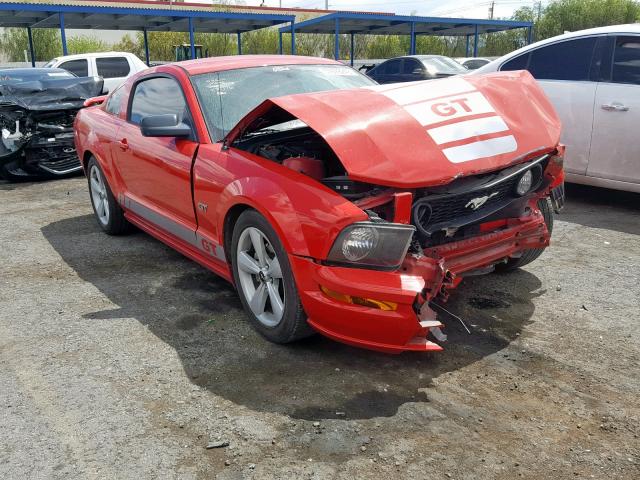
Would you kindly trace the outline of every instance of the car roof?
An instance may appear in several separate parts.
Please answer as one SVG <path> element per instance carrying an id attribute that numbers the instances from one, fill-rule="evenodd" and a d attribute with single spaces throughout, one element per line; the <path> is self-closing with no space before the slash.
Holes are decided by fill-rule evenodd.
<path id="1" fill-rule="evenodd" d="M 242 68 L 265 66 L 290 65 L 338 65 L 345 66 L 343 63 L 325 58 L 287 55 L 236 55 L 232 56 L 213 57 L 194 60 L 188 60 L 171 64 L 182 67 L 189 75 L 196 75 L 204 73 Z"/>
<path id="2" fill-rule="evenodd" d="M 525 46 L 496 59 L 476 70 L 476 73 L 481 73 L 493 71 L 498 66 L 519 55 L 542 46 L 569 39 L 597 35 L 626 34 L 640 34 L 640 24 L 624 24 L 622 25 L 615 25 L 581 30 L 567 33 L 545 39 Z"/>
<path id="3" fill-rule="evenodd" d="M 91 53 L 75 54 L 63 56 L 55 57 L 54 60 L 61 61 L 61 60 L 68 61 L 66 60 L 82 59 L 92 57 L 99 57 L 122 56 L 129 56 L 133 54 L 126 52 L 119 52 L 111 51 L 109 52 L 95 52 Z"/>
<path id="4" fill-rule="evenodd" d="M 53 72 L 62 72 L 69 73 L 68 71 L 60 68 L 47 68 L 40 67 L 36 68 L 12 68 L 0 69 L 0 74 L 11 74 L 9 73 L 18 74 L 41 73 L 45 73 L 49 74 Z"/>

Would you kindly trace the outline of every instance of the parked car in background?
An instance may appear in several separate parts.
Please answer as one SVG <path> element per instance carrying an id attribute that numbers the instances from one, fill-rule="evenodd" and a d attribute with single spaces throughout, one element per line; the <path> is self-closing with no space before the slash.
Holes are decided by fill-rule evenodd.
<path id="1" fill-rule="evenodd" d="M 465 58 L 464 57 L 454 59 L 468 70 L 475 70 L 481 67 L 486 65 L 492 61 L 488 58 L 476 57 L 471 57 Z"/>
<path id="2" fill-rule="evenodd" d="M 566 163 L 567 181 L 630 191 L 640 192 L 640 144 L 636 136 L 640 122 L 640 24 L 631 24 L 598 28 L 569 33 L 538 42 L 508 54 L 477 70 L 478 74 L 490 72 L 526 69 L 536 78 L 554 105 L 563 123 L 562 141 L 566 146 Z"/>
<path id="3" fill-rule="evenodd" d="M 441 78 L 467 73 L 467 69 L 449 57 L 437 55 L 415 55 L 394 58 L 384 62 L 367 71 L 366 74 L 376 81 L 381 84 L 403 82 L 408 82 Z"/>
<path id="4" fill-rule="evenodd" d="M 88 180 L 89 194 L 98 225 L 108 234 L 123 234 L 130 222 L 235 284 L 251 324 L 269 340 L 284 344 L 317 332 L 346 343 L 387 352 L 440 350 L 445 337 L 431 301 L 443 302 L 464 276 L 488 273 L 496 266 L 512 270 L 535 260 L 548 244 L 554 219 L 549 195 L 562 189 L 562 148 L 559 144 L 560 123 L 549 101 L 528 72 L 515 72 L 396 85 L 378 85 L 355 70 L 329 59 L 289 56 L 233 56 L 190 61 L 158 67 L 137 74 L 112 93 L 102 105 L 81 110 L 75 121 L 76 143 Z M 559 209 L 562 196 L 552 195 Z"/>
<path id="5" fill-rule="evenodd" d="M 76 112 L 83 107 L 85 100 L 100 94 L 103 89 L 102 79 L 96 77 L 80 78 L 65 70 L 53 68 L 23 68 L 0 70 L 0 177 L 10 180 L 23 180 L 39 178 L 56 178 L 78 172 L 81 168 L 75 149 L 73 131 L 73 123 Z"/>
<path id="6" fill-rule="evenodd" d="M 123 83 L 125 79 L 134 74 L 147 68 L 147 65 L 143 62 L 134 54 L 125 52 L 102 52 L 98 53 L 90 53 L 64 56 L 55 58 L 48 62 L 44 67 L 59 68 L 65 69 L 78 77 L 86 77 L 99 76 L 104 79 L 104 85 L 105 93 L 114 89 Z"/>

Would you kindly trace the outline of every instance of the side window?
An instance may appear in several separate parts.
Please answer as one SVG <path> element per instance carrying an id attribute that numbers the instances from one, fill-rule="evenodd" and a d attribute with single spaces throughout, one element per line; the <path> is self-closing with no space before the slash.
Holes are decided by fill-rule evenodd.
<path id="1" fill-rule="evenodd" d="M 565 41 L 539 48 L 531 52 L 531 57 L 529 62 L 528 69 L 533 76 L 537 79 L 566 80 L 573 81 L 583 81 L 590 80 L 591 63 L 596 42 L 596 37 L 591 37 Z"/>
<path id="2" fill-rule="evenodd" d="M 514 58 L 508 61 L 500 67 L 500 71 L 507 71 L 522 70 L 527 69 L 529 59 L 530 55 L 529 53 L 525 53 Z"/>
<path id="3" fill-rule="evenodd" d="M 129 120 L 135 124 L 139 124 L 142 118 L 151 115 L 174 114 L 178 115 L 178 120 L 190 124 L 190 119 L 187 110 L 187 106 L 181 88 L 175 79 L 163 77 L 157 77 L 139 82 L 135 87 L 129 113 Z"/>
<path id="4" fill-rule="evenodd" d="M 88 63 L 86 59 L 79 59 L 75 60 L 72 60 L 64 62 L 57 67 L 64 69 L 74 74 L 79 77 L 88 77 Z"/>
<path id="5" fill-rule="evenodd" d="M 417 60 L 409 58 L 405 58 L 404 61 L 402 70 L 403 74 L 410 74 L 424 72 L 424 66 Z"/>
<path id="6" fill-rule="evenodd" d="M 130 67 L 127 58 L 123 57 L 98 57 L 96 60 L 97 73 L 105 79 L 112 78 L 126 77 L 130 72 Z"/>
<path id="7" fill-rule="evenodd" d="M 613 62 L 612 75 L 612 82 L 617 83 L 631 84 L 640 85 L 640 37 L 617 37 L 616 39 Z"/>
<path id="8" fill-rule="evenodd" d="M 394 59 L 389 61 L 386 65 L 386 69 L 384 73 L 390 75 L 398 74 L 401 72 L 401 68 L 402 60 L 400 59 Z"/>
<path id="9" fill-rule="evenodd" d="M 116 116 L 120 114 L 122 101 L 123 97 L 123 93 L 124 89 L 122 87 L 118 87 L 109 97 L 106 102 L 105 111 L 112 114 Z"/>

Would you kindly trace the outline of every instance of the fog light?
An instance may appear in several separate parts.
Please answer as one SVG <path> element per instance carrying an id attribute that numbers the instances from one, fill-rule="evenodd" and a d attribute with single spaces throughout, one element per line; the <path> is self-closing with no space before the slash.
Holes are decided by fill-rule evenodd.
<path id="1" fill-rule="evenodd" d="M 377 231 L 375 229 L 367 227 L 358 227 L 350 231 L 348 235 L 344 238 L 341 249 L 344 256 L 347 260 L 354 262 L 364 258 L 376 248 L 379 236 Z"/>
<path id="2" fill-rule="evenodd" d="M 533 175 L 531 170 L 527 170 L 520 178 L 516 186 L 516 193 L 518 196 L 522 196 L 526 194 L 531 188 L 533 183 Z"/>
<path id="3" fill-rule="evenodd" d="M 325 295 L 331 298 L 345 303 L 379 309 L 385 311 L 393 311 L 397 310 L 397 303 L 372 299 L 368 298 L 352 296 L 335 291 L 321 285 L 320 288 Z"/>

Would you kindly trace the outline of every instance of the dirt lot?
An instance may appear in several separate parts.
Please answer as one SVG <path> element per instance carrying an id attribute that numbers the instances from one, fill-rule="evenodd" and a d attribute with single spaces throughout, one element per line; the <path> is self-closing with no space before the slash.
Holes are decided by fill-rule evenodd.
<path id="1" fill-rule="evenodd" d="M 597 189 L 571 187 L 569 204 L 556 223 L 553 246 L 533 265 L 512 274 L 469 278 L 451 299 L 450 309 L 471 324 L 470 336 L 454 321 L 448 321 L 449 344 L 443 353 L 389 356 L 350 348 L 318 337 L 291 347 L 274 346 L 261 339 L 247 324 L 231 286 L 143 233 L 116 238 L 103 235 L 92 217 L 84 178 L 38 184 L 0 185 L 0 479 L 49 478 L 99 478 L 342 479 L 367 478 L 640 478 L 640 196 Z M 205 449 L 213 441 L 229 442 L 228 447 Z"/>

